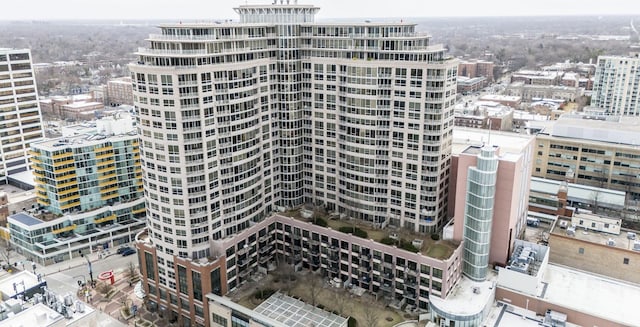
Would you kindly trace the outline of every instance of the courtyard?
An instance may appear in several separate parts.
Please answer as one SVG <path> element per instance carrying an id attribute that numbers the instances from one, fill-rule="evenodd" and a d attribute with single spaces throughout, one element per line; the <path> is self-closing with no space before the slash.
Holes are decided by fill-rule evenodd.
<path id="1" fill-rule="evenodd" d="M 255 309 L 268 297 L 275 292 L 279 292 L 301 300 L 316 307 L 344 317 L 353 317 L 357 322 L 357 326 L 363 327 L 391 327 L 406 320 L 417 320 L 417 315 L 394 309 L 388 306 L 386 300 L 368 292 L 359 292 L 355 290 L 334 286 L 328 279 L 306 270 L 295 272 L 287 265 L 283 265 L 266 275 L 258 275 L 228 295 L 233 301 L 251 309 Z"/>

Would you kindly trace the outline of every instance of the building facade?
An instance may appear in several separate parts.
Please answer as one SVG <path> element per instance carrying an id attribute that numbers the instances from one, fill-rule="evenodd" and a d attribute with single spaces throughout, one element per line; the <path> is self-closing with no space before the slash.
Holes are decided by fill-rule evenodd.
<path id="1" fill-rule="evenodd" d="M 458 68 L 459 76 L 465 76 L 470 78 L 483 77 L 489 82 L 494 82 L 494 77 L 493 73 L 494 69 L 494 63 L 489 61 L 479 60 L 475 60 L 473 61 L 467 61 L 459 63 Z"/>
<path id="2" fill-rule="evenodd" d="M 2 144 L 0 148 L 0 184 L 7 184 L 9 175 L 29 170 L 28 152 L 30 143 L 43 139 L 42 119 L 38 101 L 37 89 L 33 70 L 30 49 L 6 49 L 0 48 L 0 140 Z"/>
<path id="3" fill-rule="evenodd" d="M 621 56 L 599 56 L 596 70 L 594 78 L 593 91 L 590 106 L 603 109 L 605 114 L 609 115 L 640 116 L 640 72 L 637 68 L 640 64 L 640 55 L 637 53 L 632 56 L 627 57 Z"/>
<path id="4" fill-rule="evenodd" d="M 522 82 L 514 82 L 507 87 L 505 91 L 506 95 L 522 97 L 521 98 L 523 102 L 532 102 L 551 99 L 554 100 L 558 100 L 566 102 L 574 102 L 584 94 L 584 88 L 580 87 L 551 85 L 533 85 L 525 84 Z"/>
<path id="5" fill-rule="evenodd" d="M 133 105 L 133 96 L 132 79 L 129 77 L 124 77 L 122 78 L 114 79 L 107 82 L 106 87 L 106 103 L 111 106 L 129 105 Z"/>
<path id="6" fill-rule="evenodd" d="M 489 263 L 489 256 L 493 213 L 496 188 L 496 181 L 499 161 L 496 155 L 496 149 L 490 146 L 483 146 L 477 155 L 477 165 L 468 168 L 466 200 L 464 219 L 464 227 L 463 237 L 464 241 L 463 272 L 466 276 L 475 281 L 485 281 Z"/>
<path id="7" fill-rule="evenodd" d="M 526 225 L 530 184 L 534 147 L 534 138 L 530 136 L 512 133 L 491 132 L 490 136 L 485 132 L 473 129 L 455 128 L 454 133 L 454 145 L 452 165 L 451 195 L 450 202 L 452 206 L 450 214 L 453 218 L 453 240 L 460 241 L 464 239 L 465 231 L 465 217 L 467 210 L 467 204 L 465 200 L 469 191 L 477 192 L 478 186 L 473 190 L 469 189 L 468 181 L 470 168 L 479 166 L 478 155 L 483 143 L 491 144 L 497 148 L 496 153 L 497 167 L 491 229 L 490 233 L 489 264 L 500 266 L 506 265 L 515 240 L 522 234 Z M 477 205 L 468 209 L 473 215 L 480 211 L 474 208 L 483 208 Z M 478 225 L 468 227 L 479 231 Z"/>
<path id="8" fill-rule="evenodd" d="M 132 117 L 109 121 L 118 127 L 129 124 L 128 133 L 120 134 L 106 133 L 105 130 L 112 131 L 110 124 L 98 124 L 102 132 L 48 140 L 32 144 L 31 157 L 36 185 L 35 189 L 37 201 L 41 208 L 30 214 L 20 213 L 10 216 L 8 220 L 12 241 L 25 256 L 44 265 L 72 258 L 80 254 L 108 248 L 133 241 L 133 236 L 145 226 L 145 203 L 143 197 L 138 137 L 133 129 Z"/>
<path id="9" fill-rule="evenodd" d="M 431 44 L 429 36 L 416 33 L 414 24 L 394 23 L 318 24 L 313 19 L 319 8 L 310 5 L 274 4 L 238 7 L 241 23 L 161 25 L 161 34 L 149 36 L 149 48 L 139 49 L 137 62 L 130 65 L 134 85 L 134 101 L 139 113 L 142 160 L 150 221 L 149 232 L 157 247 L 162 269 L 169 270 L 174 262 L 205 259 L 211 255 L 210 241 L 234 235 L 271 215 L 273 211 L 311 204 L 381 227 L 392 225 L 423 233 L 437 232 L 447 219 L 447 197 L 457 70 L 457 61 L 448 59 L 442 46 Z M 157 287 L 166 288 L 176 278 L 167 276 Z"/>

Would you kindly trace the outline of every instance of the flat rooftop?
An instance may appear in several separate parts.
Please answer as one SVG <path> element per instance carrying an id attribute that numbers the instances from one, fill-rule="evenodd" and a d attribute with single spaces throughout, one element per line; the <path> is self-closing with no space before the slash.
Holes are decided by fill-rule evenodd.
<path id="1" fill-rule="evenodd" d="M 103 103 L 99 102 L 74 102 L 72 103 L 63 105 L 63 107 L 67 108 L 71 108 L 74 109 L 88 107 L 99 106 L 103 106 Z"/>
<path id="2" fill-rule="evenodd" d="M 5 185 L 0 185 L 0 193 L 3 192 L 7 194 L 10 203 L 11 202 L 17 202 L 21 201 L 24 197 L 31 197 L 35 196 L 33 192 L 34 191 L 26 191 L 10 184 L 3 184 Z M 32 174 L 31 170 L 29 173 Z"/>
<path id="3" fill-rule="evenodd" d="M 496 94 L 487 94 L 482 96 L 481 96 L 480 100 L 495 101 L 512 101 L 516 102 L 521 100 L 521 97 L 517 96 L 500 95 Z"/>
<path id="4" fill-rule="evenodd" d="M 538 327 L 542 324 L 544 317 L 535 315 L 535 313 L 524 308 L 517 307 L 510 304 L 506 305 L 502 303 L 493 306 L 489 315 L 483 323 L 483 326 L 504 327 Z M 570 323 L 566 323 L 565 327 L 578 327 L 580 326 Z"/>
<path id="5" fill-rule="evenodd" d="M 83 313 L 73 309 L 71 317 L 67 319 L 61 314 L 42 303 L 39 303 L 26 308 L 17 314 L 2 321 L 0 323 L 3 327 L 14 327 L 35 326 L 39 327 L 58 326 L 85 326 L 98 325 L 94 322 L 88 320 L 95 319 L 95 310 L 83 303 L 81 305 L 83 309 Z M 77 299 L 74 298 L 74 308 L 76 308 Z"/>
<path id="6" fill-rule="evenodd" d="M 627 230 L 621 230 L 621 234 L 617 235 L 609 233 L 592 230 L 586 230 L 578 225 L 575 229 L 575 235 L 569 236 L 576 239 L 602 245 L 607 245 L 608 240 L 612 240 L 616 243 L 610 247 L 622 249 L 633 250 L 634 241 L 627 238 Z M 560 226 L 562 221 L 566 221 L 566 226 L 571 226 L 571 220 L 566 218 L 559 218 L 555 226 L 550 233 L 567 236 L 567 229 L 565 229 Z M 640 251 L 635 251 L 640 257 Z"/>
<path id="7" fill-rule="evenodd" d="M 32 216 L 28 214 L 22 213 L 18 213 L 11 215 L 11 217 L 20 223 L 21 223 L 27 226 L 32 226 L 37 225 L 43 223 L 43 221 Z"/>
<path id="8" fill-rule="evenodd" d="M 14 283 L 19 284 L 17 287 L 18 293 L 32 288 L 39 284 L 37 276 L 30 272 L 26 271 L 21 271 L 21 272 L 13 274 L 8 275 L 4 278 L 0 280 L 0 293 L 6 297 L 14 296 L 16 292 L 13 287 Z"/>
<path id="9" fill-rule="evenodd" d="M 549 264 L 543 280 L 547 284 L 546 291 L 541 288 L 542 292 L 541 297 L 550 302 L 558 305 L 604 318 L 613 322 L 629 326 L 636 326 L 640 320 L 640 310 L 638 310 L 637 301 L 640 297 L 640 286 L 578 271 L 551 264 Z"/>
<path id="10" fill-rule="evenodd" d="M 625 116 L 623 120 L 620 116 L 595 116 L 571 114 L 572 115 L 565 114 L 542 132 L 545 134 L 555 137 L 569 138 L 619 144 L 636 146 L 640 145 L 640 117 L 630 116 Z"/>
<path id="11" fill-rule="evenodd" d="M 488 271 L 487 280 L 480 282 L 476 282 L 471 280 L 464 276 L 459 281 L 448 296 L 444 299 L 437 297 L 430 297 L 431 303 L 436 307 L 450 314 L 454 315 L 467 316 L 476 314 L 482 311 L 490 301 L 493 301 L 495 289 L 494 285 L 497 280 L 497 275 L 492 271 Z"/>
<path id="12" fill-rule="evenodd" d="M 511 155 L 520 156 L 533 140 L 533 136 L 507 132 L 491 131 L 481 129 L 460 127 L 453 127 L 453 134 L 452 155 L 458 155 L 466 151 L 469 146 L 481 146 L 488 142 L 491 145 L 499 147 L 499 157 Z"/>
<path id="13" fill-rule="evenodd" d="M 317 308 L 300 300 L 285 295 L 280 293 L 275 293 L 253 310 L 258 313 L 280 322 L 285 326 L 293 327 L 321 326 L 326 327 L 335 327 L 346 326 L 347 318 L 342 317 L 332 313 Z"/>
<path id="14" fill-rule="evenodd" d="M 41 303 L 40 303 L 22 311 L 15 315 L 6 319 L 1 322 L 2 326 L 9 327 L 15 327 L 32 326 L 45 327 L 63 324 L 61 325 L 67 325 L 59 322 L 66 319 L 62 315 L 52 309 Z"/>
<path id="15" fill-rule="evenodd" d="M 85 134 L 72 135 L 53 139 L 49 139 L 31 144 L 35 148 L 50 151 L 60 150 L 70 148 L 80 148 L 89 146 L 102 144 L 106 141 L 115 141 L 131 139 L 136 134 L 125 134 L 113 135 L 95 134 L 87 133 L 84 127 L 80 126 L 78 132 L 84 132 Z"/>
<path id="16" fill-rule="evenodd" d="M 25 185 L 31 185 L 33 188 L 35 185 L 35 176 L 34 176 L 32 171 L 31 170 L 27 170 L 21 172 L 12 174 L 7 177 L 10 179 L 16 181 Z M 26 192 L 22 192 L 23 194 L 23 199 L 25 200 L 29 198 L 32 194 L 31 198 L 35 196 L 32 191 L 28 191 Z M 20 201 L 16 195 L 16 199 L 13 201 Z M 12 198 L 11 195 L 10 198 Z"/>

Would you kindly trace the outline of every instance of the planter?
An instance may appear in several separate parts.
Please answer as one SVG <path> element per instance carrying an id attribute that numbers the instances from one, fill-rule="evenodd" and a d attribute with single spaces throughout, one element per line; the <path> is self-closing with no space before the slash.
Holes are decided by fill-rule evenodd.
<path id="1" fill-rule="evenodd" d="M 133 314 L 131 314 L 130 310 L 123 308 L 121 308 L 120 311 L 121 316 L 125 319 L 123 320 L 128 320 L 132 318 L 133 316 Z"/>
<path id="2" fill-rule="evenodd" d="M 141 318 L 137 320 L 136 320 L 134 324 L 137 327 L 153 327 L 156 325 L 151 322 Z"/>

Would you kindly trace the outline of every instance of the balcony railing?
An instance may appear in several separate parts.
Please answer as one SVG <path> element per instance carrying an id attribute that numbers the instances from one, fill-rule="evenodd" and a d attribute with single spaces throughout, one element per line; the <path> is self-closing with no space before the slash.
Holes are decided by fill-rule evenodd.
<path id="1" fill-rule="evenodd" d="M 77 226 L 78 225 L 75 224 L 71 225 L 57 229 L 55 229 L 51 232 L 54 234 L 57 234 L 74 230 Z"/>

